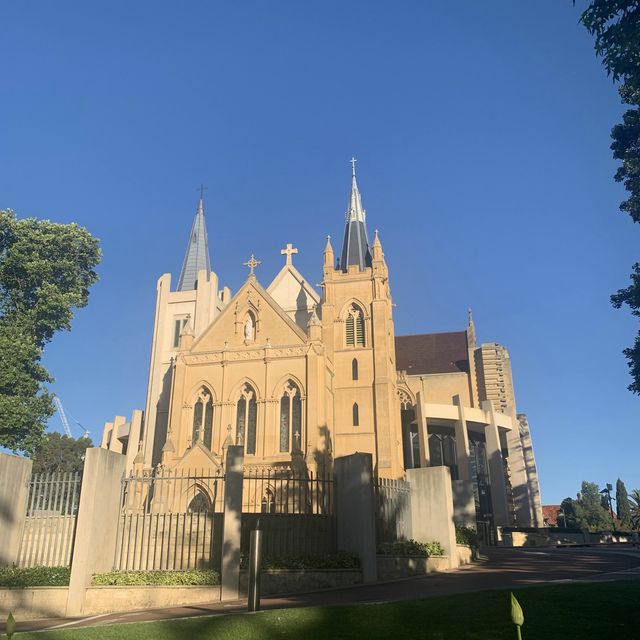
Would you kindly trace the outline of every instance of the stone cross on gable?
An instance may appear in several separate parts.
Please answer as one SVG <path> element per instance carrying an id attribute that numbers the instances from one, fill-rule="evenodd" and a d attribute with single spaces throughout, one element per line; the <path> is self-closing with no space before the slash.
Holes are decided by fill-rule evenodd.
<path id="1" fill-rule="evenodd" d="M 281 250 L 281 254 L 286 256 L 286 265 L 292 265 L 292 256 L 298 253 L 297 248 L 294 248 L 292 244 L 288 242 L 285 249 Z"/>
<path id="2" fill-rule="evenodd" d="M 249 267 L 250 269 L 250 275 L 254 275 L 254 271 L 257 266 L 261 264 L 261 261 L 257 260 L 256 259 L 254 255 L 252 254 L 250 258 L 247 262 L 243 263 L 243 265 Z"/>

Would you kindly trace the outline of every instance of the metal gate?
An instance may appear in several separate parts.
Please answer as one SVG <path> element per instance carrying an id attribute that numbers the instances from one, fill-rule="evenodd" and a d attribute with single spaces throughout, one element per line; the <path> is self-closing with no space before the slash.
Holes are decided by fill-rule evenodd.
<path id="1" fill-rule="evenodd" d="M 39 566 L 70 566 L 81 487 L 81 475 L 77 472 L 33 474 L 30 481 L 25 524 L 18 557 L 18 566 L 26 567 Z"/>
<path id="2" fill-rule="evenodd" d="M 224 476 L 192 471 L 175 471 L 158 469 L 151 473 L 133 474 L 122 478 L 120 509 L 116 550 L 113 564 L 114 570 L 177 570 L 219 568 L 220 562 L 223 505 L 224 499 Z"/>

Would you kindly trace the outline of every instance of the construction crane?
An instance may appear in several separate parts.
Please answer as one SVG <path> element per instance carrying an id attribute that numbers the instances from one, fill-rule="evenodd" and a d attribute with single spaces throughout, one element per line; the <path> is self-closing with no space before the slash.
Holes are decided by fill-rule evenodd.
<path id="1" fill-rule="evenodd" d="M 69 423 L 68 419 L 61 401 L 58 396 L 54 396 L 54 402 L 61 419 L 64 429 L 65 435 L 71 438 L 73 437 Z M 83 429 L 83 438 L 87 438 L 90 435 L 88 430 L 71 415 L 72 420 L 81 428 Z"/>

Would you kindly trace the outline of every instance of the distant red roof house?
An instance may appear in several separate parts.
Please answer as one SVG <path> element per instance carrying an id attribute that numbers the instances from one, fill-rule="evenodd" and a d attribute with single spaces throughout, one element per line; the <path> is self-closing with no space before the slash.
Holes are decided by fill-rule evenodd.
<path id="1" fill-rule="evenodd" d="M 543 526 L 552 527 L 557 527 L 558 525 L 557 519 L 561 509 L 561 505 L 542 505 L 543 519 Z"/>
<path id="2" fill-rule="evenodd" d="M 396 366 L 398 371 L 406 371 L 409 375 L 469 372 L 469 358 L 466 330 L 456 332 L 436 333 L 402 336 L 395 336 L 396 358 Z"/>

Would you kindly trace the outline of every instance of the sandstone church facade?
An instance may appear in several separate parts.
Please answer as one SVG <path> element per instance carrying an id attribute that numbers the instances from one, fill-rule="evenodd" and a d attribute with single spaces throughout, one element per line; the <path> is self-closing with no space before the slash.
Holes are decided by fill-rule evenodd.
<path id="1" fill-rule="evenodd" d="M 245 466 L 280 468 L 330 473 L 333 458 L 357 452 L 370 452 L 378 477 L 401 478 L 407 468 L 445 464 L 451 471 L 455 499 L 475 505 L 475 519 L 499 525 L 542 526 L 541 502 L 527 416 L 517 413 L 508 351 L 498 343 L 477 345 L 471 313 L 464 331 L 406 336 L 395 336 L 389 271 L 377 230 L 371 243 L 354 167 L 340 255 L 336 256 L 329 237 L 323 254 L 323 277 L 319 293 L 292 263 L 297 250 L 289 243 L 282 251 L 285 264 L 270 284 L 262 286 L 254 270 L 260 263 L 251 255 L 246 281 L 233 296 L 211 269 L 202 197 L 200 197 L 177 287 L 173 290 L 170 273 L 158 280 L 146 409 L 134 411 L 130 421 L 119 415 L 104 427 L 101 446 L 126 455 L 128 469 L 147 473 L 154 468 L 221 470 L 226 445 L 243 445 Z"/>

